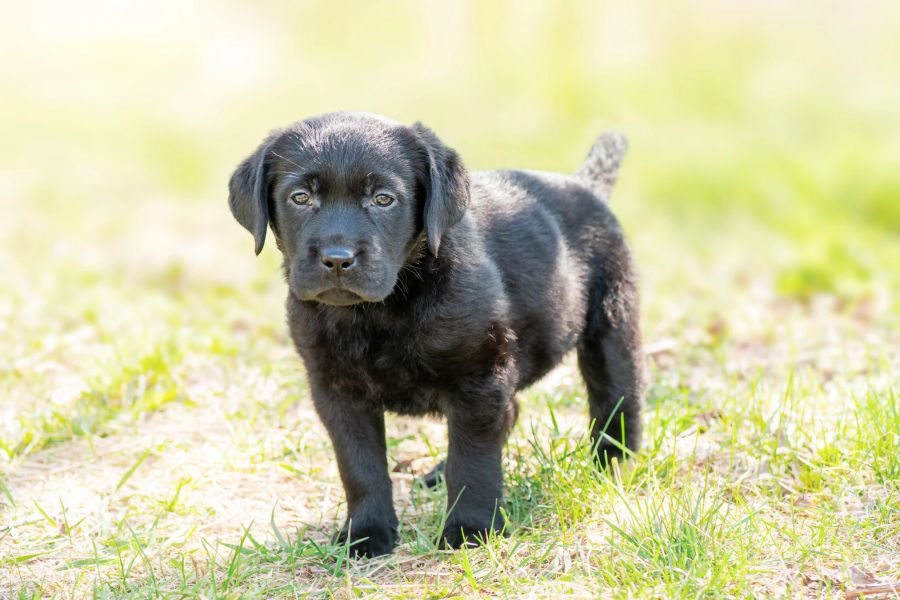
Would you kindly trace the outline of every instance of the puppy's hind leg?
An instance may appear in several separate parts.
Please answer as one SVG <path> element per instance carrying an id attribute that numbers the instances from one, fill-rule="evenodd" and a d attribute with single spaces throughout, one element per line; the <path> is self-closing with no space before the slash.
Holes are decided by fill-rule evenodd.
<path id="1" fill-rule="evenodd" d="M 600 468 L 605 468 L 613 458 L 621 459 L 626 450 L 633 452 L 639 448 L 641 432 L 640 416 L 643 390 L 641 345 L 638 317 L 638 301 L 634 283 L 626 276 L 613 281 L 597 278 L 590 291 L 586 325 L 577 347 L 579 367 L 587 389 L 591 422 L 591 439 L 596 461 Z"/>

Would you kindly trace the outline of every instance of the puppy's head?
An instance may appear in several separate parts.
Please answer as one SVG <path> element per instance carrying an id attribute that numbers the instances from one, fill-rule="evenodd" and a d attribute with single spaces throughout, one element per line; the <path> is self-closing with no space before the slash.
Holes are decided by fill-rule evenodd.
<path id="1" fill-rule="evenodd" d="M 285 259 L 290 289 L 301 300 L 342 306 L 383 300 L 393 292 L 400 269 L 415 256 L 424 237 L 432 254 L 437 255 L 443 234 L 463 217 L 469 198 L 468 176 L 456 153 L 419 122 L 410 128 L 378 116 L 356 113 L 333 113 L 302 121 L 270 135 L 261 146 L 238 166 L 231 178 L 229 203 L 236 220 L 254 235 L 257 255 L 262 249 L 269 226 Z"/>

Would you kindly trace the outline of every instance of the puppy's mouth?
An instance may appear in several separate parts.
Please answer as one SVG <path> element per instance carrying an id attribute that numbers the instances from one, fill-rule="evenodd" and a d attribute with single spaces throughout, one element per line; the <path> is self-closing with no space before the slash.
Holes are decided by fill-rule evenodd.
<path id="1" fill-rule="evenodd" d="M 320 303 L 336 306 L 348 306 L 360 303 L 367 300 L 358 294 L 343 288 L 333 288 L 323 291 L 316 295 L 315 300 Z"/>
<path id="2" fill-rule="evenodd" d="M 290 269 L 288 280 L 292 295 L 302 302 L 318 303 L 325 306 L 346 307 L 368 303 L 378 303 L 384 301 L 393 289 L 395 281 L 391 281 L 391 286 L 387 287 L 388 274 L 350 273 L 345 277 L 324 276 L 321 269 L 309 269 L 302 263 Z"/>

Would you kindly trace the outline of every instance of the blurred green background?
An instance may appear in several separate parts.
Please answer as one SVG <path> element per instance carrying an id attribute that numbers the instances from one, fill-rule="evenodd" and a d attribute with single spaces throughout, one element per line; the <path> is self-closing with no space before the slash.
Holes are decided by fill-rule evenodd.
<path id="1" fill-rule="evenodd" d="M 521 167 L 568 171 L 576 168 L 599 129 L 612 125 L 627 132 L 633 147 L 614 203 L 647 264 L 691 238 L 697 242 L 679 261 L 712 260 L 726 247 L 790 298 L 825 292 L 854 296 L 895 282 L 900 219 L 900 10 L 893 2 L 752 2 L 696 0 L 672 6 L 660 3 L 540 2 L 290 2 L 24 3 L 4 13 L 0 62 L 0 192 L 6 216 L 1 227 L 4 271 L 26 260 L 32 278 L 47 270 L 28 258 L 55 252 L 65 262 L 93 259 L 102 272 L 122 265 L 131 240 L 152 256 L 155 243 L 167 257 L 195 234 L 215 236 L 218 252 L 238 243 L 243 233 L 229 223 L 224 201 L 227 175 L 269 129 L 313 114 L 340 109 L 368 110 L 406 121 L 423 120 L 460 151 L 470 168 Z M 189 231 L 146 232 L 147 221 L 179 230 L 178 212 L 189 203 L 189 212 L 205 214 Z M 127 237 L 113 254 L 108 243 L 119 236 Z M 655 230 L 651 240 L 642 241 L 644 227 Z"/>

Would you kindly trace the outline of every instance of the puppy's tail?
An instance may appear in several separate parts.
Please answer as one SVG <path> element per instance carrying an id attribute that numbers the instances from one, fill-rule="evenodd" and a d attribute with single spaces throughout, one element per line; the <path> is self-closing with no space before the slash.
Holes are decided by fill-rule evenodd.
<path id="1" fill-rule="evenodd" d="M 628 146 L 625 136 L 617 131 L 609 130 L 602 133 L 594 143 L 587 158 L 576 173 L 576 177 L 580 179 L 590 188 L 607 201 L 617 178 L 621 164 Z"/>

